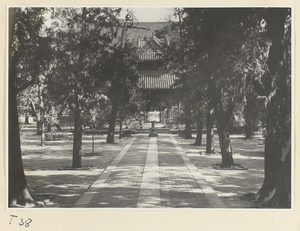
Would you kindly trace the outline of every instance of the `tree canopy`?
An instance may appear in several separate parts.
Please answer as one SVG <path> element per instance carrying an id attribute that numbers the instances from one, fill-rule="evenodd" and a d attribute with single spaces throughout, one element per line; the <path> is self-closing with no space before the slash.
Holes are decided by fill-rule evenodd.
<path id="1" fill-rule="evenodd" d="M 222 157 L 222 167 L 229 167 L 234 166 L 228 126 L 235 110 L 243 110 L 245 104 L 251 95 L 258 100 L 264 99 L 266 110 L 266 145 L 265 149 L 266 161 L 266 169 L 265 182 L 257 197 L 260 204 L 266 206 L 291 206 L 288 201 L 290 189 L 290 166 L 290 160 L 286 157 L 290 153 L 291 121 L 291 92 L 290 35 L 290 12 L 288 8 L 185 8 L 174 11 L 179 18 L 175 39 L 167 49 L 166 62 L 167 67 L 179 76 L 189 91 L 189 96 L 196 95 L 201 92 L 213 106 L 216 118 Z M 281 165 L 285 166 L 285 173 L 281 172 Z M 282 180 L 283 176 L 287 181 Z"/>

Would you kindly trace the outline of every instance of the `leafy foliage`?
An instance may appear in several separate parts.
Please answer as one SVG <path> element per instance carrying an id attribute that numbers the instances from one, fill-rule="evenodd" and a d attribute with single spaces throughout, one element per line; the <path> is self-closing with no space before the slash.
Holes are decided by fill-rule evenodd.
<path id="1" fill-rule="evenodd" d="M 42 28 L 44 21 L 43 13 L 45 10 L 45 8 L 17 8 L 15 16 L 15 31 L 12 44 L 10 47 L 10 69 L 12 80 L 14 83 L 18 92 L 22 91 L 35 82 L 40 74 L 44 74 L 47 70 L 48 64 L 51 59 L 51 56 L 49 38 L 43 36 L 43 32 Z"/>
<path id="2" fill-rule="evenodd" d="M 89 102 L 92 98 L 92 92 L 96 90 L 100 91 L 101 84 L 105 84 L 107 77 L 101 73 L 105 57 L 112 52 L 112 43 L 115 39 L 116 33 L 115 29 L 118 24 L 117 15 L 121 9 L 107 8 L 61 8 L 57 9 L 53 9 L 52 17 L 54 21 L 51 34 L 55 39 L 55 44 L 54 48 L 56 55 L 52 68 L 52 72 L 48 76 L 49 83 L 53 86 L 50 90 L 52 95 L 56 95 L 59 103 L 74 107 L 75 100 L 77 100 L 75 96 L 78 95 L 80 99 L 82 108 L 84 105 L 88 106 Z M 59 29 L 56 28 L 59 24 Z"/>

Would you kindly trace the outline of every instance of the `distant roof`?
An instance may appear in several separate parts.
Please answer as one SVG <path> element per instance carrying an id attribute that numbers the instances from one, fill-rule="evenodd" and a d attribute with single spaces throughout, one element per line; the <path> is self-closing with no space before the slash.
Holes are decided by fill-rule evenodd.
<path id="1" fill-rule="evenodd" d="M 166 43 L 166 39 L 162 38 L 160 39 L 155 36 L 155 31 L 161 29 L 169 23 L 166 22 L 145 22 L 141 23 L 135 24 L 133 25 L 140 28 L 148 28 L 149 30 L 133 28 L 129 29 L 127 33 L 127 38 L 134 43 L 136 43 L 138 48 L 140 52 L 139 56 L 140 60 L 155 60 L 159 59 L 160 55 L 160 50 L 163 44 Z"/>
<path id="2" fill-rule="evenodd" d="M 168 22 L 137 22 L 139 23 L 134 23 L 134 26 L 142 28 L 146 28 L 145 29 L 129 28 L 126 35 L 129 40 L 132 40 L 137 41 L 135 40 L 139 38 L 144 39 L 146 36 L 146 38 L 150 38 L 153 34 L 154 31 L 162 29 L 163 27 L 168 25 Z M 148 30 L 144 30 L 146 29 L 150 29 Z"/>
<path id="3" fill-rule="evenodd" d="M 142 51 L 139 55 L 140 60 L 148 61 L 149 60 L 156 60 L 160 58 L 160 49 L 162 44 L 166 42 L 166 39 L 160 39 L 155 36 L 155 31 L 159 30 L 168 25 L 168 22 L 142 22 L 133 25 L 142 29 L 132 28 L 127 30 L 127 37 L 130 41 L 138 43 L 137 44 L 139 50 Z M 140 89 L 170 89 L 174 87 L 177 79 L 175 75 L 167 74 L 156 71 L 154 72 L 145 70 L 140 72 L 139 82 L 138 84 Z"/>
<path id="4" fill-rule="evenodd" d="M 139 54 L 139 59 L 142 60 L 147 61 L 152 60 L 156 60 L 160 58 L 160 53 L 155 51 L 146 51 Z"/>
<path id="5" fill-rule="evenodd" d="M 177 79 L 175 75 L 166 74 L 160 73 L 141 73 L 140 76 L 138 86 L 139 84 L 139 88 L 144 89 L 170 89 L 174 87 L 175 85 L 176 79 Z"/>

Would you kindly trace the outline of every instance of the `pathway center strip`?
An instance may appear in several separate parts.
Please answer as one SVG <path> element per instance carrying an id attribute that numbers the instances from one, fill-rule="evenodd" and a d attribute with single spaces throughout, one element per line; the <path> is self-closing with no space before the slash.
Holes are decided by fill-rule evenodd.
<path id="1" fill-rule="evenodd" d="M 87 206 L 97 192 L 99 188 L 103 187 L 103 185 L 106 180 L 115 169 L 116 167 L 122 159 L 129 149 L 136 139 L 136 137 L 135 137 L 127 144 L 112 162 L 100 175 L 97 179 L 86 191 L 79 199 L 75 204 L 76 207 Z"/>
<path id="2" fill-rule="evenodd" d="M 140 208 L 156 208 L 161 207 L 160 188 L 158 158 L 157 141 L 157 137 L 150 137 L 149 140 L 149 146 L 147 154 L 147 157 L 142 178 L 142 180 L 138 197 L 137 203 L 137 207 Z"/>
<path id="3" fill-rule="evenodd" d="M 189 157 L 187 157 L 183 149 L 179 146 L 177 142 L 174 138 L 173 136 L 170 136 L 173 143 L 178 152 L 181 156 L 183 160 L 184 160 L 187 167 L 192 174 L 195 179 L 200 187 L 203 191 L 206 197 L 209 201 L 213 208 L 226 208 L 225 204 L 223 202 L 218 196 L 216 192 L 214 190 L 204 178 L 200 171 L 198 169 L 191 161 Z"/>

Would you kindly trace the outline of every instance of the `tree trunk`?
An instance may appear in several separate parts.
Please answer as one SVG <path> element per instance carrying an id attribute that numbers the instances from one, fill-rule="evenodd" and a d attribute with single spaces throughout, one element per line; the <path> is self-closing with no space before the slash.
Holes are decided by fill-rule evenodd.
<path id="1" fill-rule="evenodd" d="M 226 103 L 227 107 L 225 110 L 223 107 L 224 102 L 222 102 L 221 90 L 216 88 L 214 88 L 213 104 L 214 108 L 214 112 L 216 117 L 217 123 L 217 129 L 219 138 L 219 142 L 221 151 L 222 159 L 221 167 L 224 168 L 229 168 L 233 167 L 234 163 L 233 162 L 232 150 L 230 141 L 229 130 L 229 122 L 233 112 L 233 101 L 229 99 Z"/>
<path id="2" fill-rule="evenodd" d="M 81 168 L 81 164 L 82 146 L 82 121 L 81 108 L 80 108 L 78 96 L 77 95 L 75 110 L 75 115 L 74 130 L 73 149 L 73 153 L 72 168 Z"/>
<path id="3" fill-rule="evenodd" d="M 218 123 L 218 130 L 219 140 L 222 157 L 222 162 L 221 167 L 224 168 L 228 168 L 232 167 L 234 163 L 233 164 L 232 150 L 230 142 L 229 130 L 228 125 L 223 122 L 225 121 L 221 121 L 221 118 L 219 118 Z"/>
<path id="4" fill-rule="evenodd" d="M 259 206 L 271 208 L 291 208 L 291 131 L 287 132 L 283 132 L 282 121 L 289 121 L 290 117 L 286 109 L 282 109 L 286 106 L 289 107 L 288 99 L 284 102 L 288 105 L 283 106 L 278 110 L 281 99 L 281 92 L 282 88 L 277 88 L 277 94 L 273 99 L 269 106 L 268 106 L 266 131 L 265 148 L 265 175 L 264 182 L 259 192 L 252 198 L 255 199 Z M 284 129 L 290 130 L 291 128 L 290 122 L 286 123 L 290 125 Z"/>
<path id="5" fill-rule="evenodd" d="M 25 118 L 25 124 L 29 124 L 29 117 L 26 113 Z"/>
<path id="6" fill-rule="evenodd" d="M 109 127 L 107 139 L 107 143 L 114 143 L 114 141 L 115 125 L 117 116 L 118 108 L 118 104 L 117 99 L 114 99 L 112 105 L 111 114 L 110 112 Z"/>
<path id="7" fill-rule="evenodd" d="M 185 126 L 184 139 L 190 139 L 192 138 L 191 123 L 191 105 L 189 99 L 187 99 L 184 106 L 185 120 Z"/>
<path id="8" fill-rule="evenodd" d="M 248 139 L 252 139 L 254 135 L 254 131 L 256 123 L 256 119 L 254 115 L 255 105 L 255 98 L 253 97 L 248 96 L 247 99 L 246 104 L 244 109 L 245 125 L 245 138 Z"/>
<path id="9" fill-rule="evenodd" d="M 45 144 L 45 115 L 44 102 L 42 94 L 42 89 L 40 76 L 38 76 L 38 89 L 39 107 L 39 111 L 38 113 L 40 117 L 40 128 L 41 142 L 41 146 L 44 146 Z"/>
<path id="10" fill-rule="evenodd" d="M 94 153 L 94 134 L 93 125 L 91 126 L 92 136 L 92 153 Z"/>
<path id="11" fill-rule="evenodd" d="M 51 124 L 52 123 L 47 123 L 47 132 L 51 132 L 52 131 Z"/>
<path id="12" fill-rule="evenodd" d="M 22 159 L 20 142 L 19 125 L 17 107 L 17 97 L 14 85 L 11 79 L 12 77 L 10 75 L 9 88 L 9 205 L 12 206 L 22 205 L 27 206 L 31 206 L 36 205 L 30 194 L 28 189 L 23 167 Z"/>
<path id="13" fill-rule="evenodd" d="M 41 133 L 41 146 L 44 146 L 45 144 L 45 130 L 44 121 L 41 121 L 40 127 Z"/>
<path id="14" fill-rule="evenodd" d="M 197 125 L 197 134 L 196 139 L 194 145 L 201 146 L 202 144 L 202 140 L 203 128 L 203 124 L 202 122 L 198 122 Z"/>
<path id="15" fill-rule="evenodd" d="M 39 110 L 39 113 L 38 113 L 40 116 L 40 130 L 41 142 L 41 146 L 44 146 L 45 144 L 45 122 L 44 118 L 45 112 L 43 108 L 43 105 L 42 100 L 43 100 L 41 96 L 40 98 L 40 105 L 42 106 Z"/>
<path id="16" fill-rule="evenodd" d="M 40 135 L 41 135 L 41 117 L 39 112 L 36 113 L 36 118 L 37 130 L 37 134 Z"/>
<path id="17" fill-rule="evenodd" d="M 120 118 L 119 125 L 120 125 L 119 132 L 119 139 L 123 138 L 122 137 L 122 121 Z"/>
<path id="18" fill-rule="evenodd" d="M 8 198 L 10 207 L 20 205 L 29 206 L 33 206 L 37 204 L 32 198 L 29 192 L 24 172 L 22 160 L 20 140 L 19 126 L 17 106 L 17 93 L 16 88 L 14 84 L 15 72 L 15 66 L 10 59 L 9 66 L 9 138 L 8 136 L 9 144 L 9 157 L 8 161 L 9 173 Z M 9 8 L 9 46 L 11 47 L 13 42 L 13 38 L 15 25 L 15 18 L 16 8 Z"/>
<path id="19" fill-rule="evenodd" d="M 265 176 L 263 185 L 259 192 L 252 197 L 260 206 L 272 208 L 291 208 L 291 97 L 290 72 L 291 68 L 289 59 L 290 55 L 284 55 L 285 51 L 288 51 L 288 46 L 284 48 L 283 43 L 285 26 L 284 26 L 286 17 L 289 13 L 287 9 L 275 8 L 268 10 L 268 15 L 266 19 L 268 27 L 268 36 L 272 41 L 272 45 L 269 52 L 268 65 L 270 72 L 266 77 L 270 81 L 265 81 L 263 87 L 265 93 L 269 98 L 267 109 L 266 129 L 265 150 Z M 272 94 L 274 90 L 277 94 Z M 275 84 L 276 89 L 273 88 Z"/>
<path id="20" fill-rule="evenodd" d="M 253 139 L 254 135 L 253 129 L 252 129 L 250 124 L 248 123 L 251 121 L 247 121 L 246 117 L 245 120 L 245 139 Z"/>
<path id="21" fill-rule="evenodd" d="M 212 114 L 213 109 L 211 108 L 210 107 L 207 113 L 206 130 L 207 128 L 206 135 L 207 135 L 206 140 L 206 153 L 214 153 L 214 130 Z"/>
<path id="22" fill-rule="evenodd" d="M 257 194 L 252 198 L 256 200 L 258 205 L 263 207 L 278 208 L 291 208 L 291 152 L 290 141 L 284 146 L 274 142 L 274 138 L 271 134 L 267 136 L 265 144 L 265 175 L 264 182 L 262 187 Z"/>

